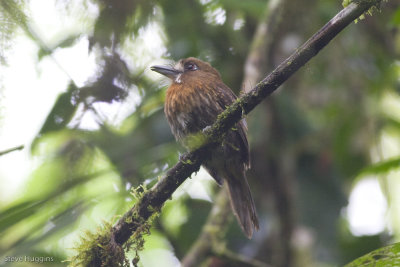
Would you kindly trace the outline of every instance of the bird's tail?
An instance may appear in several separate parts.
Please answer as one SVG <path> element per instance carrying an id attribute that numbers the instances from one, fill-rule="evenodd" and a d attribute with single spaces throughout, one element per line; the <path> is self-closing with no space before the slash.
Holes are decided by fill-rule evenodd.
<path id="1" fill-rule="evenodd" d="M 231 174 L 227 177 L 226 182 L 228 185 L 230 200 L 233 211 L 239 222 L 241 227 L 248 238 L 251 238 L 253 234 L 253 230 L 259 230 L 259 224 L 255 206 L 248 183 L 244 172 L 240 173 Z"/>

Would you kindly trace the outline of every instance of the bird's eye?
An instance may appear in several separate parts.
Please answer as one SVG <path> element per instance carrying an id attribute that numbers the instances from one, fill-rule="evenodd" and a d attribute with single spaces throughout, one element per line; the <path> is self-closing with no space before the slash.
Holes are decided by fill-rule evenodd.
<path id="1" fill-rule="evenodd" d="M 184 67 L 185 67 L 185 70 L 188 70 L 193 71 L 198 69 L 198 67 L 193 63 L 189 63 L 191 62 L 187 63 L 186 63 Z"/>

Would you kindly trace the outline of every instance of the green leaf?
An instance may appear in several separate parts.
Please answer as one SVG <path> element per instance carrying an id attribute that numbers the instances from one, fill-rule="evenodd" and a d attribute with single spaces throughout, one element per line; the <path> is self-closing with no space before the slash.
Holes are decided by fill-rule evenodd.
<path id="1" fill-rule="evenodd" d="M 371 266 L 376 267 L 381 267 L 400 266 L 400 243 L 396 243 L 389 246 L 384 247 L 371 252 L 361 257 L 344 266 L 347 267 L 360 267 L 358 266 L 367 267 Z"/>
<path id="2" fill-rule="evenodd" d="M 380 162 L 377 163 L 367 167 L 361 171 L 361 174 L 365 175 L 368 174 L 372 174 L 376 175 L 379 174 L 383 174 L 387 173 L 392 170 L 400 167 L 400 157 L 396 157 L 398 158 L 395 158 Z"/>
<path id="3" fill-rule="evenodd" d="M 44 202 L 45 201 L 24 201 L 26 202 L 16 204 L 16 205 L 10 207 L 5 210 L 0 212 L 0 233 L 4 232 L 6 230 L 10 227 L 16 224 L 22 220 L 30 216 L 36 214 L 37 210 L 41 208 Z"/>
<path id="4" fill-rule="evenodd" d="M 391 18 L 391 23 L 394 25 L 400 25 L 400 9 L 399 7 L 393 15 L 392 20 Z"/>
<path id="5" fill-rule="evenodd" d="M 76 222 L 77 218 L 86 210 L 88 206 L 84 204 L 85 200 L 77 201 L 73 206 L 54 212 L 54 213 L 51 219 L 46 222 L 52 222 L 53 226 L 45 231 L 42 229 L 46 227 L 46 224 L 42 222 L 37 225 L 32 227 L 31 231 L 25 235 L 24 235 L 8 247 L 5 250 L 9 252 L 13 250 L 20 251 L 24 251 L 28 252 L 32 249 L 35 249 L 35 245 L 45 240 L 55 234 L 65 229 L 71 225 Z M 36 234 L 40 231 L 40 235 Z"/>
<path id="6" fill-rule="evenodd" d="M 71 83 L 68 88 L 68 91 L 60 95 L 57 100 L 40 131 L 40 135 L 52 131 L 59 130 L 63 128 L 67 125 L 74 114 L 77 107 L 71 102 L 73 92 L 78 88 L 73 84 Z"/>
<path id="7" fill-rule="evenodd" d="M 40 47 L 39 51 L 38 52 L 38 59 L 40 60 L 44 57 L 52 53 L 58 48 L 65 48 L 73 46 L 79 39 L 81 36 L 81 34 L 71 34 L 73 35 L 68 35 L 68 36 L 60 40 L 54 45 L 51 47 L 43 47 L 45 46 Z"/>
<path id="8" fill-rule="evenodd" d="M 64 129 L 70 121 L 74 115 L 76 111 L 77 106 L 73 102 L 73 95 L 78 89 L 74 83 L 69 84 L 67 92 L 60 94 L 46 120 L 38 134 L 32 144 L 31 150 L 33 151 L 39 139 L 45 134 L 50 132 Z"/>

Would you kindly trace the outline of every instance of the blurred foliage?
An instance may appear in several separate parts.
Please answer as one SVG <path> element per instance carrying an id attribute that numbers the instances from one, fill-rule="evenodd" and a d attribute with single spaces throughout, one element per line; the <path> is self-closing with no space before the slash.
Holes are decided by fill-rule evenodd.
<path id="1" fill-rule="evenodd" d="M 163 172 L 176 162 L 182 149 L 174 141 L 162 111 L 166 84 L 155 79 L 147 68 L 160 58 L 177 60 L 183 57 L 194 56 L 210 62 L 219 70 L 226 84 L 239 94 L 243 77 L 243 68 L 257 24 L 265 12 L 266 1 L 186 0 L 132 1 L 93 0 L 53 1 L 60 7 L 60 14 L 90 28 L 76 27 L 74 32 L 63 32 L 50 44 L 45 44 L 38 36 L 29 17 L 29 1 L 1 0 L 0 9 L 0 60 L 3 64 L 17 24 L 36 43 L 38 64 L 58 51 L 73 47 L 82 40 L 88 40 L 88 52 L 96 58 L 96 73 L 80 86 L 72 79 L 56 101 L 31 146 L 32 155 L 38 162 L 19 198 L 5 204 L 0 202 L 0 265 L 7 265 L 4 257 L 52 257 L 54 266 L 74 254 L 73 247 L 84 230 L 97 227 L 104 220 L 112 223 L 135 203 L 130 188 L 143 184 L 148 187 L 155 183 Z M 248 176 L 260 217 L 261 229 L 251 241 L 246 239 L 235 222 L 230 225 L 227 236 L 227 246 L 234 251 L 276 266 L 282 266 L 283 257 L 291 257 L 291 266 L 335 266 L 343 264 L 387 243 L 400 234 L 384 232 L 371 236 L 354 236 L 350 231 L 343 215 L 351 189 L 356 181 L 366 175 L 378 175 L 384 179 L 389 172 L 398 170 L 400 152 L 389 157 L 384 154 L 371 156 L 380 144 L 381 134 L 388 131 L 393 139 L 400 139 L 400 111 L 385 105 L 386 96 L 399 95 L 400 7 L 395 1 L 387 1 L 378 12 L 349 27 L 270 98 L 248 116 L 249 132 L 252 154 L 252 167 Z M 171 267 L 186 254 L 200 232 L 211 206 L 209 201 L 195 195 L 178 191 L 172 200 L 167 202 L 146 241 L 140 264 L 153 267 L 155 259 Z M 265 69 L 278 64 L 341 9 L 340 1 L 303 1 L 294 3 L 287 2 Z M 161 32 L 159 49 L 143 50 L 145 31 Z M 201 179 L 193 191 L 203 191 L 212 196 L 216 187 L 211 181 Z M 125 108 L 122 117 L 106 113 L 113 107 Z M 369 256 L 369 262 L 383 260 L 380 252 Z M 83 12 L 87 17 L 77 16 L 76 6 L 92 12 Z M 284 254 L 284 242 L 292 244 L 291 253 Z M 84 126 L 87 117 L 97 125 L 92 128 Z M 185 182 L 185 190 L 194 184 L 194 179 Z"/>
<path id="2" fill-rule="evenodd" d="M 19 26 L 26 29 L 27 23 L 25 14 L 21 10 L 23 6 L 23 1 L 4 0 L 0 2 L 0 60 L 0 64 L 6 64 L 6 57 L 5 52 L 11 45 L 12 38 L 14 37 L 14 33 L 18 25 Z"/>

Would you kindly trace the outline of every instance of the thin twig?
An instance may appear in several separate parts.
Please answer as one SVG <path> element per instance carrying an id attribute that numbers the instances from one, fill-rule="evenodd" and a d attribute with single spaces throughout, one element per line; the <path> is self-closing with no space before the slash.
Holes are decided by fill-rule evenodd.
<path id="1" fill-rule="evenodd" d="M 14 151 L 21 150 L 24 148 L 24 145 L 20 145 L 20 146 L 15 147 L 2 151 L 0 151 L 0 156 L 2 156 L 9 153 Z"/>

